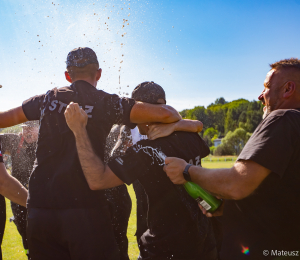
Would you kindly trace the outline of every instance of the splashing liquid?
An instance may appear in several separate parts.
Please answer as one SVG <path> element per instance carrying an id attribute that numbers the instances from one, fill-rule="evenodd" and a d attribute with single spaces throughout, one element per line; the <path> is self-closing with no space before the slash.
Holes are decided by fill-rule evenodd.
<path id="1" fill-rule="evenodd" d="M 155 161 L 157 162 L 159 166 L 163 166 L 165 163 L 165 159 L 167 156 L 161 151 L 160 151 L 156 148 L 154 148 L 150 146 L 145 146 L 137 145 L 134 147 L 133 148 L 135 151 L 137 153 L 142 150 L 145 154 L 149 155 L 152 159 L 152 161 L 151 165 L 152 165 L 156 162 Z"/>
<path id="2" fill-rule="evenodd" d="M 218 209 L 222 203 L 222 200 L 220 200 L 216 198 L 212 195 L 207 192 L 198 185 L 192 182 L 187 182 L 183 184 L 183 185 L 185 189 L 191 197 L 195 199 L 197 202 L 199 204 L 209 212 L 212 213 Z M 165 159 L 167 156 L 161 151 L 152 147 L 146 146 L 144 147 L 138 146 L 138 149 L 136 149 L 136 153 L 137 152 L 141 150 L 153 158 L 153 160 L 152 164 L 154 163 L 154 159 L 157 159 L 156 160 L 161 167 L 165 164 Z M 149 150 L 152 151 L 152 156 L 149 151 Z"/>

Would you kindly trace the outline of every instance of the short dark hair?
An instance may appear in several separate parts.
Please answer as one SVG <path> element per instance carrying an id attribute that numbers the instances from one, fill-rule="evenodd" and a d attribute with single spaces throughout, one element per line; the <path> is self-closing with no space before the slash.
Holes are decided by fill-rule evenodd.
<path id="1" fill-rule="evenodd" d="M 157 100 L 162 99 L 165 101 L 166 104 L 166 99 L 165 92 L 161 86 L 157 84 L 152 81 L 148 81 L 146 82 L 141 83 L 133 90 L 132 94 L 132 98 L 136 100 L 134 101 L 139 101 L 154 104 L 158 104 Z"/>
<path id="2" fill-rule="evenodd" d="M 300 69 L 300 60 L 296 58 L 292 58 L 288 59 L 284 59 L 279 61 L 272 64 L 270 64 L 271 69 L 288 69 L 292 68 L 296 69 Z"/>

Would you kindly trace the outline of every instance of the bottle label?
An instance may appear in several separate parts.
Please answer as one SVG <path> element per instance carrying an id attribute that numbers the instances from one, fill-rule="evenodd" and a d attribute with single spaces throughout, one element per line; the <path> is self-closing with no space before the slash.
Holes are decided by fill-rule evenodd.
<path id="1" fill-rule="evenodd" d="M 204 208 L 204 209 L 208 211 L 210 208 L 211 210 L 211 207 L 206 201 L 199 197 L 195 200 Z"/>

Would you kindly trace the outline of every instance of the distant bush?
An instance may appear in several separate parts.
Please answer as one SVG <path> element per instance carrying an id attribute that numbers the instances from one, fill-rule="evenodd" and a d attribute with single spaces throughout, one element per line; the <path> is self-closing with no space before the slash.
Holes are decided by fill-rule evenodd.
<path id="1" fill-rule="evenodd" d="M 233 147 L 232 147 L 227 144 L 221 143 L 219 146 L 218 145 L 214 151 L 214 155 L 218 156 L 231 155 L 235 155 L 235 151 L 234 151 Z"/>
<path id="2" fill-rule="evenodd" d="M 214 146 L 212 146 L 208 149 L 210 149 L 210 154 L 213 155 L 214 155 L 214 154 L 216 147 Z"/>
<path id="3" fill-rule="evenodd" d="M 239 154 L 243 148 L 250 137 L 251 135 L 250 133 L 246 132 L 246 130 L 242 128 L 238 128 L 234 131 L 229 131 L 226 135 L 222 140 L 222 143 L 215 149 L 214 154 L 215 155 L 219 156 L 226 155 L 239 155 Z"/>

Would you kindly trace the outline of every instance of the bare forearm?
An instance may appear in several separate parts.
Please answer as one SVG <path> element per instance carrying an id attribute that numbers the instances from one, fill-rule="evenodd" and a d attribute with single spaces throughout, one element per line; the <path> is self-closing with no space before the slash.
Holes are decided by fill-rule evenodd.
<path id="1" fill-rule="evenodd" d="M 76 145 L 81 166 L 84 174 L 89 186 L 92 190 L 96 189 L 95 186 L 96 188 L 100 182 L 101 184 L 102 178 L 101 178 L 103 175 L 105 170 L 105 166 L 103 162 L 101 160 L 95 153 L 90 142 L 87 132 L 85 128 L 82 128 L 81 130 L 75 133 Z"/>
<path id="2" fill-rule="evenodd" d="M 200 186 L 214 195 L 224 199 L 237 199 L 234 194 L 235 194 L 235 182 L 233 174 L 231 169 L 209 169 L 200 167 L 192 166 L 189 171 L 192 181 L 196 183 Z"/>
<path id="3" fill-rule="evenodd" d="M 176 122 L 181 119 L 180 115 L 173 107 L 165 105 L 156 105 L 140 102 L 136 102 L 131 111 L 130 118 L 131 122 L 139 124 L 144 123 L 158 122 L 159 123 L 171 123 Z"/>
<path id="4" fill-rule="evenodd" d="M 16 179 L 9 174 L 7 172 L 5 168 L 3 163 L 0 163 L 1 178 L 0 185 L 0 192 L 3 196 L 16 203 L 25 207 L 26 207 L 26 205 L 28 193 L 24 186 Z"/>
<path id="5" fill-rule="evenodd" d="M 260 165 L 253 161 L 249 160 L 241 160 L 236 162 L 232 168 L 226 169 L 208 169 L 200 167 L 191 167 L 189 172 L 191 175 L 192 180 L 198 184 L 205 189 L 218 196 L 225 199 L 232 199 L 237 200 L 242 199 L 248 196 L 256 190 L 257 188 L 270 173 L 270 170 Z"/>
<path id="6" fill-rule="evenodd" d="M 164 110 L 167 112 L 167 116 L 161 118 L 161 121 L 158 122 L 165 123 L 171 123 L 176 122 L 182 119 L 180 114 L 179 114 L 177 110 L 176 111 L 173 107 L 166 105 L 162 105 Z M 156 122 L 155 119 L 151 122 Z"/>
<path id="7" fill-rule="evenodd" d="M 22 106 L 20 106 L 4 112 L 0 112 L 0 128 L 4 128 L 13 126 L 24 122 L 28 121 L 23 111 Z"/>
<path id="8" fill-rule="evenodd" d="M 189 169 L 189 173 L 193 182 L 194 182 L 211 193 L 221 198 L 238 200 L 249 196 L 263 181 L 271 172 L 270 170 L 251 160 L 240 160 L 235 163 L 233 167 L 228 169 L 209 169 L 196 166 L 191 166 Z M 183 184 L 186 182 L 183 175 L 183 171 L 188 163 L 182 159 L 173 157 L 167 157 L 165 160 L 164 170 L 170 179 L 175 184 Z"/>
<path id="9" fill-rule="evenodd" d="M 179 131 L 194 132 L 201 132 L 203 128 L 203 125 L 201 121 L 195 120 L 184 119 L 182 120 L 177 121 L 179 122 L 174 123 L 175 131 Z"/>

